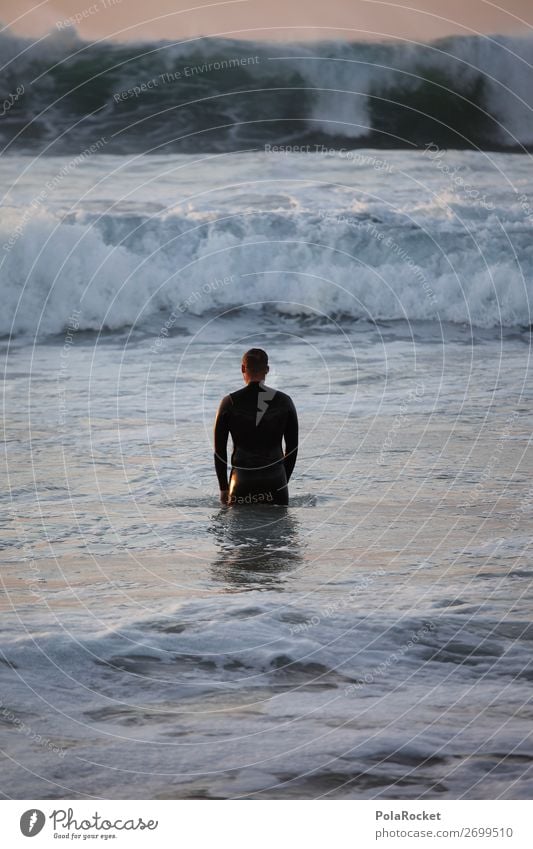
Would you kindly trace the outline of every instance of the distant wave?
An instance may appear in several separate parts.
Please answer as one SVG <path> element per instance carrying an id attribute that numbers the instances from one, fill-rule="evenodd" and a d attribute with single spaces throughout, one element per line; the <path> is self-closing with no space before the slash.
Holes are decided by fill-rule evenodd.
<path id="1" fill-rule="evenodd" d="M 106 153 L 220 151 L 264 148 L 265 144 L 325 144 L 333 148 L 365 146 L 398 147 L 421 146 L 432 142 L 443 147 L 520 148 L 533 146 L 533 39 L 525 37 L 451 37 L 428 44 L 331 42 L 280 44 L 202 38 L 180 45 L 164 42 L 140 45 L 84 43 L 71 30 L 56 32 L 38 45 L 6 34 L 0 35 L 0 59 L 4 68 L 0 85 L 0 99 L 5 103 L 0 120 L 0 143 L 10 150 L 53 153 L 79 152 L 99 138 L 105 138 Z"/>

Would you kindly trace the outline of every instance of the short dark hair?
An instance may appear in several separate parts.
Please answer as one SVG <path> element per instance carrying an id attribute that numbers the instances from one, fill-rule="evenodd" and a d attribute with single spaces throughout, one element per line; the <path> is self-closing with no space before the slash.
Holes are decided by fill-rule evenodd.
<path id="1" fill-rule="evenodd" d="M 250 349 L 243 355 L 242 362 L 248 372 L 253 374 L 265 371 L 268 367 L 268 355 L 263 349 L 255 348 Z"/>

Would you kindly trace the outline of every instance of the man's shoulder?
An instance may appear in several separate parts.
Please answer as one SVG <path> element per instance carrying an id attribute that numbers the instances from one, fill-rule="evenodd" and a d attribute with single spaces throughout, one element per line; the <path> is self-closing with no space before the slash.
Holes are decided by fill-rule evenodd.
<path id="1" fill-rule="evenodd" d="M 294 403 L 293 402 L 291 396 L 284 392 L 280 390 L 272 390 L 276 393 L 276 397 L 278 400 L 286 405 L 290 405 Z"/>
<path id="2" fill-rule="evenodd" d="M 226 396 L 229 399 L 230 403 L 234 403 L 242 398 L 246 397 L 247 393 L 247 387 L 246 386 L 242 388 L 231 392 Z"/>
<path id="3" fill-rule="evenodd" d="M 265 388 L 271 392 L 271 397 L 270 404 L 276 408 L 281 409 L 287 412 L 295 411 L 295 405 L 290 395 L 280 390 L 269 387 Z"/>
<path id="4" fill-rule="evenodd" d="M 223 397 L 219 405 L 219 410 L 222 411 L 229 408 L 233 405 L 233 401 L 232 394 L 231 392 Z"/>

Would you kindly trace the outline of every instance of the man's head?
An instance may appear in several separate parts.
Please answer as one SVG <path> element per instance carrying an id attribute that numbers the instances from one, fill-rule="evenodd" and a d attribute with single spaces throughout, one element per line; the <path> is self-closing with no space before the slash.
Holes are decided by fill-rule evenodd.
<path id="1" fill-rule="evenodd" d="M 257 348 L 252 348 L 243 355 L 241 369 L 244 379 L 246 383 L 258 381 L 263 381 L 269 370 L 268 361 L 268 356 L 264 350 Z"/>

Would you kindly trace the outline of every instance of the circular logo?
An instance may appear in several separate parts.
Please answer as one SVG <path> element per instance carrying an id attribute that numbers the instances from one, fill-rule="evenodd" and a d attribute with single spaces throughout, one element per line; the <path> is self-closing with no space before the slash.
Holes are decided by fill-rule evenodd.
<path id="1" fill-rule="evenodd" d="M 23 813 L 20 819 L 20 828 L 23 835 L 27 837 L 33 837 L 40 833 L 45 824 L 46 818 L 44 813 L 37 809 L 31 809 Z"/>

